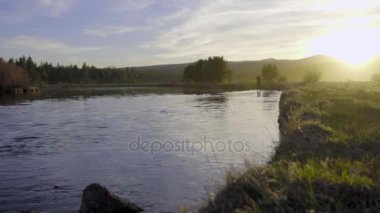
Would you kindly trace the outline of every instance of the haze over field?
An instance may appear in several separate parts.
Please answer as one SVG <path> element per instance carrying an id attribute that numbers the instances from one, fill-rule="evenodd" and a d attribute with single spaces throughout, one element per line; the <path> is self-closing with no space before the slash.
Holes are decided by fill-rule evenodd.
<path id="1" fill-rule="evenodd" d="M 17 57 L 21 55 L 31 55 L 37 61 L 48 61 L 54 63 L 81 65 L 85 61 L 100 67 L 113 66 L 119 67 L 188 62 L 214 55 L 222 55 L 230 61 L 259 60 L 267 58 L 298 59 L 320 54 L 332 56 L 354 65 L 365 63 L 380 52 L 380 2 L 376 0 L 325 0 L 313 2 L 309 1 L 284 0 L 280 1 L 274 0 L 267 1 L 253 0 L 218 0 L 214 1 L 198 0 L 115 0 L 108 1 L 94 0 L 0 0 L 0 23 L 2 27 L 0 34 L 0 55 L 4 58 Z"/>
<path id="2" fill-rule="evenodd" d="M 228 63 L 229 67 L 232 71 L 231 81 L 234 83 L 240 83 L 244 82 L 249 83 L 256 82 L 256 76 L 260 76 L 262 72 L 262 67 L 266 64 L 273 64 L 278 67 L 280 75 L 285 76 L 288 82 L 298 82 L 303 80 L 305 73 L 312 71 L 316 71 L 321 73 L 321 81 L 368 81 L 374 73 L 379 72 L 380 62 L 380 57 L 377 57 L 364 64 L 354 66 L 341 60 L 322 55 L 316 55 L 307 58 L 292 60 L 267 59 L 255 61 L 229 61 Z M 176 82 L 181 80 L 183 71 L 188 64 L 187 62 L 182 64 L 172 64 L 135 67 L 134 69 L 140 72 L 152 75 L 159 75 L 165 78 L 166 81 Z"/>

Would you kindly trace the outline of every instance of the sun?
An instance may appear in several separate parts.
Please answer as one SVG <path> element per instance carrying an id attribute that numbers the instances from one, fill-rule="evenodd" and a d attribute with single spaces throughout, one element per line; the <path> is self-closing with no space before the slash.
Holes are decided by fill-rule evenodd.
<path id="1" fill-rule="evenodd" d="M 344 1 L 340 0 L 326 0 L 327 4 L 324 5 L 324 10 L 337 12 L 346 15 L 338 16 L 334 19 L 329 20 L 328 25 L 320 34 L 310 40 L 308 49 L 310 54 L 322 54 L 332 56 L 345 62 L 354 65 L 363 64 L 379 54 L 380 50 L 380 26 L 377 24 L 379 19 L 368 13 L 368 8 L 372 8 L 369 0 L 348 0 Z"/>
<path id="2" fill-rule="evenodd" d="M 323 54 L 335 57 L 348 63 L 356 65 L 365 63 L 377 55 L 380 49 L 380 30 L 373 28 L 362 29 L 348 29 L 335 31 L 319 36 L 311 41 L 310 49 L 312 54 Z"/>

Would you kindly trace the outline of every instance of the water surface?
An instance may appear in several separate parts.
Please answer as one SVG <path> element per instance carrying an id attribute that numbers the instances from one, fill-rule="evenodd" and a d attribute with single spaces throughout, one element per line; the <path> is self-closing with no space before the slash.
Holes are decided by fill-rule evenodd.
<path id="1" fill-rule="evenodd" d="M 40 95 L 32 97 L 9 97 L 0 99 L 0 212 L 17 212 L 32 208 L 47 212 L 78 212 L 82 190 L 87 185 L 94 182 L 103 184 L 120 195 L 126 197 L 144 208 L 149 212 L 178 212 L 182 205 L 194 209 L 207 199 L 207 192 L 215 190 L 218 183 L 223 183 L 225 172 L 232 167 L 243 168 L 247 159 L 256 164 L 264 164 L 270 157 L 274 143 L 278 138 L 278 105 L 280 92 L 266 91 L 259 93 L 255 91 L 208 93 L 185 91 L 180 89 L 146 88 L 76 89 L 43 91 Z"/>

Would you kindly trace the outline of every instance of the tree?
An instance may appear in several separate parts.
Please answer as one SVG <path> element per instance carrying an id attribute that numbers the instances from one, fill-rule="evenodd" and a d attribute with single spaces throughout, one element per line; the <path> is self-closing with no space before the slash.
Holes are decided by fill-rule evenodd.
<path id="1" fill-rule="evenodd" d="M 15 62 L 13 58 L 10 58 L 8 61 L 9 64 L 15 64 Z"/>
<path id="2" fill-rule="evenodd" d="M 272 83 L 277 77 L 279 73 L 279 72 L 276 65 L 274 64 L 265 64 L 262 69 L 262 74 L 263 80 L 269 83 Z"/>
<path id="3" fill-rule="evenodd" d="M 204 65 L 206 64 L 206 61 L 204 60 L 198 60 L 196 63 L 192 64 L 191 64 L 186 67 L 185 68 L 183 76 L 184 81 L 189 82 L 201 82 L 202 80 L 205 76 L 206 75 L 202 74 Z"/>
<path id="4" fill-rule="evenodd" d="M 376 86 L 380 87 L 380 73 L 374 73 L 371 78 L 372 81 L 375 85 Z"/>
<path id="5" fill-rule="evenodd" d="M 318 83 L 321 77 L 321 72 L 314 70 L 311 71 L 309 71 L 304 75 L 303 80 L 304 83 L 313 84 L 317 83 L 317 81 Z"/>
<path id="6" fill-rule="evenodd" d="M 196 62 L 185 67 L 183 74 L 183 80 L 187 82 L 202 82 L 215 83 L 219 83 L 227 81 L 230 81 L 231 77 L 231 71 L 229 70 L 227 61 L 222 57 L 214 56 L 216 57 L 210 57 L 206 60 L 201 59 Z"/>
<path id="7" fill-rule="evenodd" d="M 39 82 L 41 80 L 40 73 L 36 70 L 37 66 L 34 62 L 32 58 L 30 56 L 26 59 L 25 66 L 26 72 L 27 72 L 29 77 L 32 82 Z"/>

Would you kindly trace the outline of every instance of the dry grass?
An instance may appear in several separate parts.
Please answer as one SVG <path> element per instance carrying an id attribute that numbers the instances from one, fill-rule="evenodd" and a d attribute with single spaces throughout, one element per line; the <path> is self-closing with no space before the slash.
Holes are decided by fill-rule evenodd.
<path id="1" fill-rule="evenodd" d="M 329 85 L 323 84 L 299 87 L 283 93 L 280 103 L 280 115 L 279 119 L 281 134 L 281 140 L 270 163 L 262 168 L 248 168 L 244 174 L 234 175 L 230 173 L 225 186 L 215 197 L 209 199 L 208 203 L 198 212 L 362 212 L 380 212 L 380 206 L 380 135 L 380 95 L 379 91 L 363 83 L 354 85 L 342 84 Z"/>

